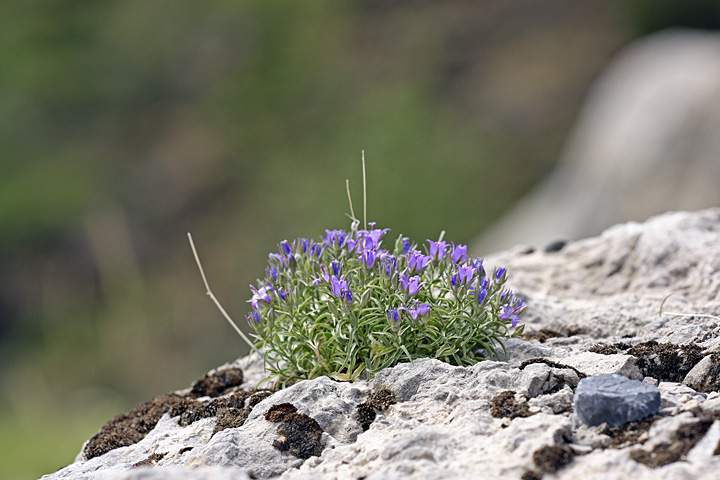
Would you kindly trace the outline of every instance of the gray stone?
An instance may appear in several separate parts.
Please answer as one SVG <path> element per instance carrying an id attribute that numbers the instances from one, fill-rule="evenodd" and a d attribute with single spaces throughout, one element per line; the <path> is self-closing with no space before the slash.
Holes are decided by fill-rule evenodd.
<path id="1" fill-rule="evenodd" d="M 658 388 L 635 380 L 631 380 L 621 375 L 610 374 L 590 377 L 580 380 L 574 398 L 574 408 L 579 418 L 589 426 L 593 426 L 606 423 L 614 427 L 620 426 L 632 421 L 640 420 L 656 413 L 660 406 L 660 392 Z"/>

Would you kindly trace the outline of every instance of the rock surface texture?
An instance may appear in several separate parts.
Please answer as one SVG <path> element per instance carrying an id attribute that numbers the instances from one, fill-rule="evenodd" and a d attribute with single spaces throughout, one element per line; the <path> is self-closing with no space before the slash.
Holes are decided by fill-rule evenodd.
<path id="1" fill-rule="evenodd" d="M 720 344 L 718 313 L 720 309 L 720 208 L 690 213 L 669 213 L 638 223 L 617 225 L 595 238 L 574 242 L 548 252 L 526 248 L 502 252 L 486 259 L 486 267 L 508 266 L 511 287 L 527 299 L 526 336 L 507 341 L 507 359 L 489 359 L 466 369 L 428 358 L 385 369 L 371 380 L 342 383 L 323 377 L 299 383 L 276 392 L 251 390 L 263 375 L 261 359 L 249 356 L 215 370 L 191 388 L 156 398 L 113 420 L 84 446 L 75 462 L 43 479 L 243 479 L 278 477 L 284 480 L 357 479 L 649 479 L 716 479 L 720 468 L 720 402 L 717 361 Z M 617 374 L 658 388 L 661 404 L 656 414 L 620 425 L 587 426 L 575 413 L 573 401 L 580 380 L 602 374 Z M 670 312 L 699 313 L 683 317 Z"/>

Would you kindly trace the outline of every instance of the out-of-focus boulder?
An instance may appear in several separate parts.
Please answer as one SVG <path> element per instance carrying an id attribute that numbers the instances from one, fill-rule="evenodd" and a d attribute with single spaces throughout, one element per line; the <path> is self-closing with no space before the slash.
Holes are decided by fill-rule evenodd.
<path id="1" fill-rule="evenodd" d="M 595 235 L 615 223 L 640 220 L 670 210 L 692 210 L 720 205 L 720 34 L 700 31 L 674 30 L 659 33 L 629 45 L 609 66 L 592 90 L 567 141 L 558 164 L 549 177 L 497 222 L 480 235 L 472 247 L 473 252 L 482 255 L 519 244 L 543 247 L 560 238 L 577 239 Z"/>

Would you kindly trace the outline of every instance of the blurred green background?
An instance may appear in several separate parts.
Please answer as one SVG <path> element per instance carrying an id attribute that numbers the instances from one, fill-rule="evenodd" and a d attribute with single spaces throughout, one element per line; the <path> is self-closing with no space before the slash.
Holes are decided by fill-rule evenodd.
<path id="1" fill-rule="evenodd" d="M 185 387 L 211 369 L 248 351 L 206 296 L 185 236 L 192 231 L 214 292 L 237 322 L 244 325 L 250 283 L 263 273 L 267 254 L 282 240 L 301 236 L 319 238 L 325 228 L 347 228 L 345 179 L 349 177 L 357 212 L 362 198 L 360 151 L 367 151 L 369 218 L 421 242 L 446 229 L 448 240 L 467 243 L 551 169 L 587 89 L 615 53 L 638 36 L 676 24 L 717 27 L 707 20 L 720 17 L 718 2 L 552 0 L 544 2 L 491 0 L 483 1 L 251 1 L 132 0 L 96 2 L 81 0 L 29 0 L 0 2 L 0 452 L 0 478 L 32 479 L 71 463 L 85 441 L 110 418 L 155 395 Z"/>

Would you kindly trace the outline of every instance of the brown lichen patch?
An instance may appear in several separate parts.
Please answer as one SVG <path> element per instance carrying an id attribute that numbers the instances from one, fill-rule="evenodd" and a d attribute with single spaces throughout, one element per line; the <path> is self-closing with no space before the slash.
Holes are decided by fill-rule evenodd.
<path id="1" fill-rule="evenodd" d="M 169 394 L 156 397 L 149 401 L 141 403 L 135 406 L 126 414 L 120 414 L 105 424 L 98 433 L 91 437 L 84 449 L 85 456 L 89 459 L 97 457 L 113 449 L 134 444 L 140 441 L 152 430 L 163 415 L 176 405 L 182 404 L 186 399 L 178 394 Z"/>
<path id="2" fill-rule="evenodd" d="M 156 463 L 167 455 L 167 453 L 155 453 L 150 455 L 145 459 L 135 463 L 132 467 L 150 466 L 154 466 Z"/>
<path id="3" fill-rule="evenodd" d="M 216 398 L 210 401 L 201 401 L 193 399 L 184 399 L 184 401 L 172 407 L 170 411 L 170 416 L 179 416 L 178 423 L 182 426 L 187 426 L 197 421 L 202 419 L 216 416 L 220 409 L 235 408 L 243 409 L 245 400 L 253 394 L 253 392 L 243 391 L 238 391 L 227 396 Z"/>
<path id="4" fill-rule="evenodd" d="M 516 391 L 503 391 L 493 397 L 490 401 L 491 411 L 491 415 L 496 418 L 507 418 L 512 419 L 520 417 L 528 417 L 532 415 L 526 402 L 518 402 L 515 398 Z"/>
<path id="5" fill-rule="evenodd" d="M 256 390 L 254 392 L 248 401 L 248 407 L 252 409 L 259 403 L 273 394 L 276 390 L 266 389 L 262 389 Z"/>
<path id="6" fill-rule="evenodd" d="M 275 392 L 271 390 L 258 390 L 253 392 L 239 391 L 229 396 L 220 398 L 213 401 L 217 419 L 212 435 L 229 428 L 237 428 L 243 425 L 247 419 L 253 408 L 263 400 Z M 249 397 L 247 406 L 243 407 L 244 400 Z"/>
<path id="7" fill-rule="evenodd" d="M 295 456 L 302 459 L 307 459 L 313 456 L 320 456 L 323 449 L 321 442 L 322 429 L 316 421 L 307 415 L 298 413 L 296 407 L 289 403 L 283 403 L 271 407 L 265 414 L 265 419 L 272 422 L 279 422 L 278 433 L 278 438 L 273 442 L 273 446 L 281 451 L 286 451 Z"/>
<path id="8" fill-rule="evenodd" d="M 672 437 L 670 443 L 658 443 L 652 450 L 648 451 L 641 449 L 637 449 L 630 451 L 630 458 L 651 468 L 658 468 L 680 460 L 688 453 L 707 432 L 714 421 L 710 418 L 703 418 L 698 421 L 686 424 L 679 427 Z"/>
<path id="9" fill-rule="evenodd" d="M 210 375 L 206 375 L 192 384 L 191 391 L 191 395 L 198 397 L 206 396 L 217 397 L 227 393 L 231 389 L 240 385 L 243 383 L 244 377 L 242 369 L 235 367 L 220 370 Z"/>
<path id="10" fill-rule="evenodd" d="M 357 414 L 356 418 L 363 431 L 367 431 L 375 419 L 378 411 L 384 411 L 391 405 L 397 403 L 395 395 L 391 390 L 384 388 L 374 391 L 369 395 L 367 401 L 357 405 L 356 408 Z"/>
<path id="11" fill-rule="evenodd" d="M 538 468 L 543 472 L 548 473 L 555 473 L 573 460 L 574 456 L 572 449 L 565 445 L 552 445 L 550 446 L 544 446 L 540 448 L 533 453 L 533 461 Z"/>
<path id="12" fill-rule="evenodd" d="M 528 341 L 533 340 L 537 340 L 541 343 L 545 343 L 546 340 L 550 338 L 558 338 L 564 336 L 555 330 L 543 328 L 536 332 L 526 332 L 520 337 Z"/>
<path id="13" fill-rule="evenodd" d="M 243 425 L 254 407 L 263 400 L 273 394 L 275 391 L 267 390 L 259 391 L 239 391 L 227 396 L 216 399 L 210 402 L 212 408 L 217 419 L 212 435 L 228 428 L 236 428 Z M 243 407 L 246 398 L 248 398 L 247 406 Z"/>
<path id="14" fill-rule="evenodd" d="M 243 408 L 223 408 L 217 411 L 217 421 L 212 434 L 213 435 L 228 428 L 237 428 L 243 425 L 249 416 L 249 409 Z"/>
<path id="15" fill-rule="evenodd" d="M 232 384 L 242 380 L 242 372 L 237 369 L 226 369 L 214 375 L 207 376 L 195 382 L 193 386 L 206 385 L 187 395 L 173 393 L 159 396 L 135 406 L 126 414 L 119 415 L 108 422 L 88 442 L 83 451 L 84 456 L 89 459 L 97 457 L 115 448 L 132 445 L 143 439 L 156 425 L 162 416 L 166 413 L 173 417 L 178 417 L 178 423 L 182 426 L 186 426 L 204 418 L 215 417 L 222 411 L 224 429 L 242 425 L 253 407 L 273 392 L 269 390 L 245 391 Z M 199 396 L 210 396 L 218 391 L 226 392 L 223 396 L 201 401 Z M 244 407 L 244 402 L 249 396 L 248 407 Z M 237 418 L 231 419 L 232 414 L 237 414 Z"/>

